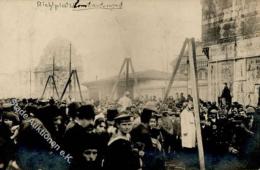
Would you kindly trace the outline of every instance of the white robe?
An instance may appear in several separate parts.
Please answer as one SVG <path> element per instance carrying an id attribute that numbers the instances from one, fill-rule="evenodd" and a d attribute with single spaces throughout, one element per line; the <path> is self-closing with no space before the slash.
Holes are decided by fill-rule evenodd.
<path id="1" fill-rule="evenodd" d="M 118 104 L 121 106 L 119 110 L 122 111 L 126 110 L 126 108 L 131 106 L 132 104 L 132 100 L 126 96 L 123 96 L 123 97 L 119 99 Z"/>
<path id="2" fill-rule="evenodd" d="M 186 109 L 185 109 L 181 112 L 180 116 L 181 120 L 181 133 L 182 143 L 182 147 L 189 148 L 195 148 L 196 144 L 196 134 L 195 119 L 193 114 L 194 113 Z M 187 135 L 184 135 L 185 134 Z"/>

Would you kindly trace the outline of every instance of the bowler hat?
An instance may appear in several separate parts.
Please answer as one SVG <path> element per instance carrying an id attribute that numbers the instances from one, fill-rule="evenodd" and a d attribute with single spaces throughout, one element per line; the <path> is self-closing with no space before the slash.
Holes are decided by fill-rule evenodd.
<path id="1" fill-rule="evenodd" d="M 117 109 L 115 108 L 111 108 L 107 109 L 107 121 L 114 121 L 115 117 L 119 116 L 117 115 L 119 114 Z"/>

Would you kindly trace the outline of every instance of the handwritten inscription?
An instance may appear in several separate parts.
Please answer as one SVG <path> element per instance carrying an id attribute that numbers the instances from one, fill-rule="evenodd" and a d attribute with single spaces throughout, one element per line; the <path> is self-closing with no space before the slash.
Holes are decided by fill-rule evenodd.
<path id="1" fill-rule="evenodd" d="M 44 8 L 48 8 L 51 12 L 52 10 L 57 11 L 58 9 L 65 8 L 73 8 L 74 4 L 69 2 L 59 2 L 49 1 L 45 2 L 47 1 L 37 1 L 36 5 L 38 6 L 36 7 Z"/>
<path id="2" fill-rule="evenodd" d="M 43 8 L 48 9 L 51 11 L 56 11 L 60 9 L 72 9 L 75 11 L 83 10 L 98 9 L 109 9 L 107 10 L 122 9 L 123 7 L 123 3 L 121 0 L 109 1 L 103 0 L 105 1 L 97 0 L 75 0 L 67 1 L 66 3 L 66 0 L 62 1 L 47 1 L 39 0 L 37 1 L 36 2 L 36 6 L 39 8 Z"/>
<path id="3" fill-rule="evenodd" d="M 111 9 L 109 10 L 116 9 L 122 9 L 123 5 L 123 2 L 122 1 L 118 2 L 114 2 L 114 3 L 107 1 L 102 2 L 94 1 L 88 1 L 76 0 L 76 1 L 73 6 L 75 10 L 81 10 L 98 9 Z"/>

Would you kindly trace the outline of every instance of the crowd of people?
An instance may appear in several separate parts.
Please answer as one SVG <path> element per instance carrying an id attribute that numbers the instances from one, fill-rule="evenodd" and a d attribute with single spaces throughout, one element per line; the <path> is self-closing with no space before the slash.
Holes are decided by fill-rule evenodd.
<path id="1" fill-rule="evenodd" d="M 131 101 L 128 91 L 123 97 L 117 101 L 108 100 L 89 102 L 63 102 L 52 99 L 47 101 L 36 99 L 3 99 L 0 104 L 0 169 L 27 170 L 81 170 L 85 169 L 92 170 L 165 170 L 167 166 L 167 161 L 176 159 L 182 161 L 186 167 L 198 167 L 196 129 L 196 125 L 194 120 L 193 101 L 191 96 L 184 97 L 183 94 L 177 98 L 169 97 L 165 102 L 155 97 L 149 99 L 139 98 Z M 259 160 L 260 146 L 259 111 L 254 106 L 243 106 L 236 102 L 218 105 L 219 103 L 200 101 L 200 116 L 202 137 L 207 167 L 213 166 L 226 157 L 238 160 L 242 168 L 249 169 L 256 169 L 260 167 Z M 39 133 L 31 122 L 36 122 L 40 128 L 46 131 L 59 148 L 53 146 Z M 14 100 L 20 108 L 20 113 L 14 107 Z M 20 115 L 21 111 L 25 111 L 28 115 L 25 120 L 24 115 Z"/>

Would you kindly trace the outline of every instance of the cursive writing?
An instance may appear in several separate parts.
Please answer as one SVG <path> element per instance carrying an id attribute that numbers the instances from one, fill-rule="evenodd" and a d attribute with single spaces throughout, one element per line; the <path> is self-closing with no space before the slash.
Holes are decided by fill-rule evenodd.
<path id="1" fill-rule="evenodd" d="M 123 2 L 121 1 L 117 3 L 105 2 L 88 1 L 81 2 L 83 1 L 79 0 L 76 0 L 76 2 L 74 4 L 73 8 L 76 10 L 80 10 L 97 9 L 111 9 L 109 10 L 116 9 L 122 9 L 123 5 Z"/>
<path id="2" fill-rule="evenodd" d="M 58 9 L 65 8 L 73 8 L 73 6 L 74 4 L 70 2 L 63 2 L 47 1 L 48 2 L 44 1 L 39 1 L 41 0 L 37 1 L 37 4 L 36 2 L 37 7 L 45 8 L 49 8 L 50 11 L 57 11 Z"/>

